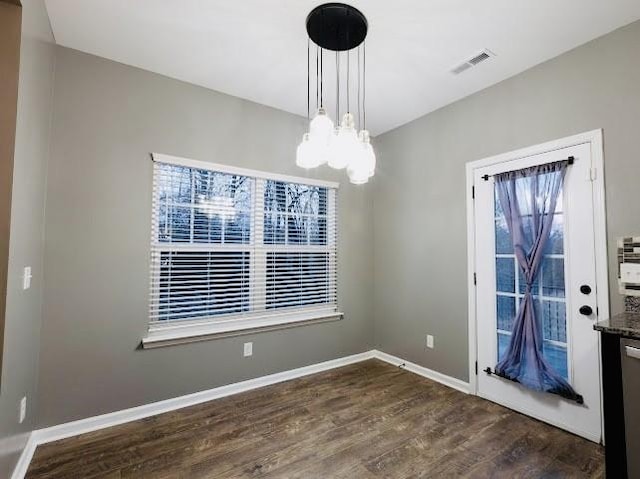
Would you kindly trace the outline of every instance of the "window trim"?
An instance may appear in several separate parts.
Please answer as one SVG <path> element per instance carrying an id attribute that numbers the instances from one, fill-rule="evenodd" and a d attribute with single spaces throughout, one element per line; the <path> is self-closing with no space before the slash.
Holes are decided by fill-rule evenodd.
<path id="1" fill-rule="evenodd" d="M 189 159 L 175 156 L 157 153 L 151 153 L 151 157 L 153 161 L 163 163 L 218 172 L 232 175 L 245 176 L 256 178 L 286 182 L 296 183 L 305 185 L 322 187 L 335 189 L 339 189 L 339 183 L 335 182 L 302 177 L 292 176 L 233 166 L 219 164 L 205 161 Z"/>
<path id="2" fill-rule="evenodd" d="M 143 349 L 150 349 L 164 346 L 201 341 L 218 338 L 282 329 L 316 323 L 343 319 L 344 314 L 332 308 L 325 308 L 309 310 L 269 314 L 263 314 L 259 313 L 254 317 L 235 318 L 215 321 L 206 319 L 189 321 L 182 324 L 159 325 L 155 322 L 150 324 L 148 333 L 142 340 Z"/>
<path id="3" fill-rule="evenodd" d="M 268 310 L 234 316 L 228 316 L 224 319 L 204 318 L 168 322 L 156 321 L 148 321 L 148 330 L 141 343 L 143 349 L 147 349 L 219 338 L 272 330 L 343 319 L 344 314 L 338 311 L 337 302 L 335 306 L 318 305 L 298 309 L 275 312 Z M 190 159 L 152 152 L 151 157 L 153 162 L 182 166 L 259 179 L 279 181 L 333 189 L 339 189 L 339 183 L 309 178 L 290 176 Z M 278 250 L 294 252 L 298 249 L 315 249 L 313 244 L 302 247 L 292 246 L 270 245 Z M 325 247 L 318 246 L 317 249 L 325 251 Z"/>

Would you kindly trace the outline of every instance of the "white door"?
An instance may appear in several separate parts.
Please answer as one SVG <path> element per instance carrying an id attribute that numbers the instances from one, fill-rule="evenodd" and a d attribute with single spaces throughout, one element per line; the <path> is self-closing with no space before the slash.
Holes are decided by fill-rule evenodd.
<path id="1" fill-rule="evenodd" d="M 591 146 L 589 142 L 527 157 L 517 157 L 489 166 L 474 169 L 475 262 L 476 282 L 477 391 L 480 396 L 595 441 L 601 441 L 601 394 L 599 360 L 599 337 L 592 327 L 597 318 L 596 267 Z M 508 346 L 514 317 L 524 292 L 524 283 L 514 256 L 509 234 L 495 192 L 494 174 L 569 159 L 574 161 L 568 167 L 556 210 L 550 239 L 547 245 L 541 269 L 533 291 L 538 317 L 542 320 L 544 357 L 584 400 L 583 404 L 546 392 L 535 391 L 491 373 Z"/>

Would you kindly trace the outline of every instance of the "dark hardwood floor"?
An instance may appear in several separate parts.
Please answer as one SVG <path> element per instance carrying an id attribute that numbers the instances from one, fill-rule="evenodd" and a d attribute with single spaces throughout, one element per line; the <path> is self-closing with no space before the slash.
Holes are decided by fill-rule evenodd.
<path id="1" fill-rule="evenodd" d="M 353 365 L 41 446 L 37 448 L 27 478 L 82 478 L 119 479 L 142 478 L 345 478 L 349 479 L 471 477 L 520 478 L 603 477 L 603 450 L 600 446 L 482 399 L 464 394 L 377 360 L 371 360 Z"/>

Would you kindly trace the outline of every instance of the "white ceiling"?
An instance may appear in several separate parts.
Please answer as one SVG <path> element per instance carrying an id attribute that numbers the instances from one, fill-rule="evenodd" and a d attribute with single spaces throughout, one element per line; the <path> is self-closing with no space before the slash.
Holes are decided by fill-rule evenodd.
<path id="1" fill-rule="evenodd" d="M 610 31 L 640 18 L 640 0 L 349 0 L 368 17 L 370 27 L 367 39 L 367 123 L 375 136 L 502 80 Z M 306 41 L 305 18 L 312 7 L 325 2 L 311 0 L 45 0 L 54 35 L 58 44 L 131 65 L 301 115 L 306 115 Z M 496 57 L 458 76 L 450 74 L 451 68 L 485 48 L 492 50 Z M 326 79 L 327 103 L 334 106 L 335 60 L 327 58 Z"/>

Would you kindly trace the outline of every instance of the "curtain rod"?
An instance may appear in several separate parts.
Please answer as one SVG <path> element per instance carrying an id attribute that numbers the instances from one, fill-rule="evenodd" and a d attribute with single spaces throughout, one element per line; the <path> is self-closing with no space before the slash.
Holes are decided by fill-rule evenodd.
<path id="1" fill-rule="evenodd" d="M 574 401 L 579 404 L 584 404 L 584 400 L 583 396 L 578 394 L 575 396 L 564 394 L 559 391 L 547 391 L 548 393 L 557 395 L 565 399 L 569 400 Z M 506 375 L 499 372 L 494 369 L 493 371 L 489 366 L 483 370 L 488 376 L 494 375 L 499 378 L 509 381 L 519 383 L 519 381 L 511 378 Z"/>
<path id="2" fill-rule="evenodd" d="M 575 159 L 574 156 L 570 156 L 566 159 L 568 160 L 561 160 L 557 162 L 567 161 L 568 165 L 570 165 L 574 164 Z M 486 174 L 481 177 L 481 178 L 486 181 L 488 181 L 489 178 L 494 176 L 496 175 L 490 175 Z M 508 172 L 516 171 L 520 171 L 518 170 L 513 170 L 511 171 Z M 556 162 L 552 162 L 548 164 L 556 163 Z"/>

